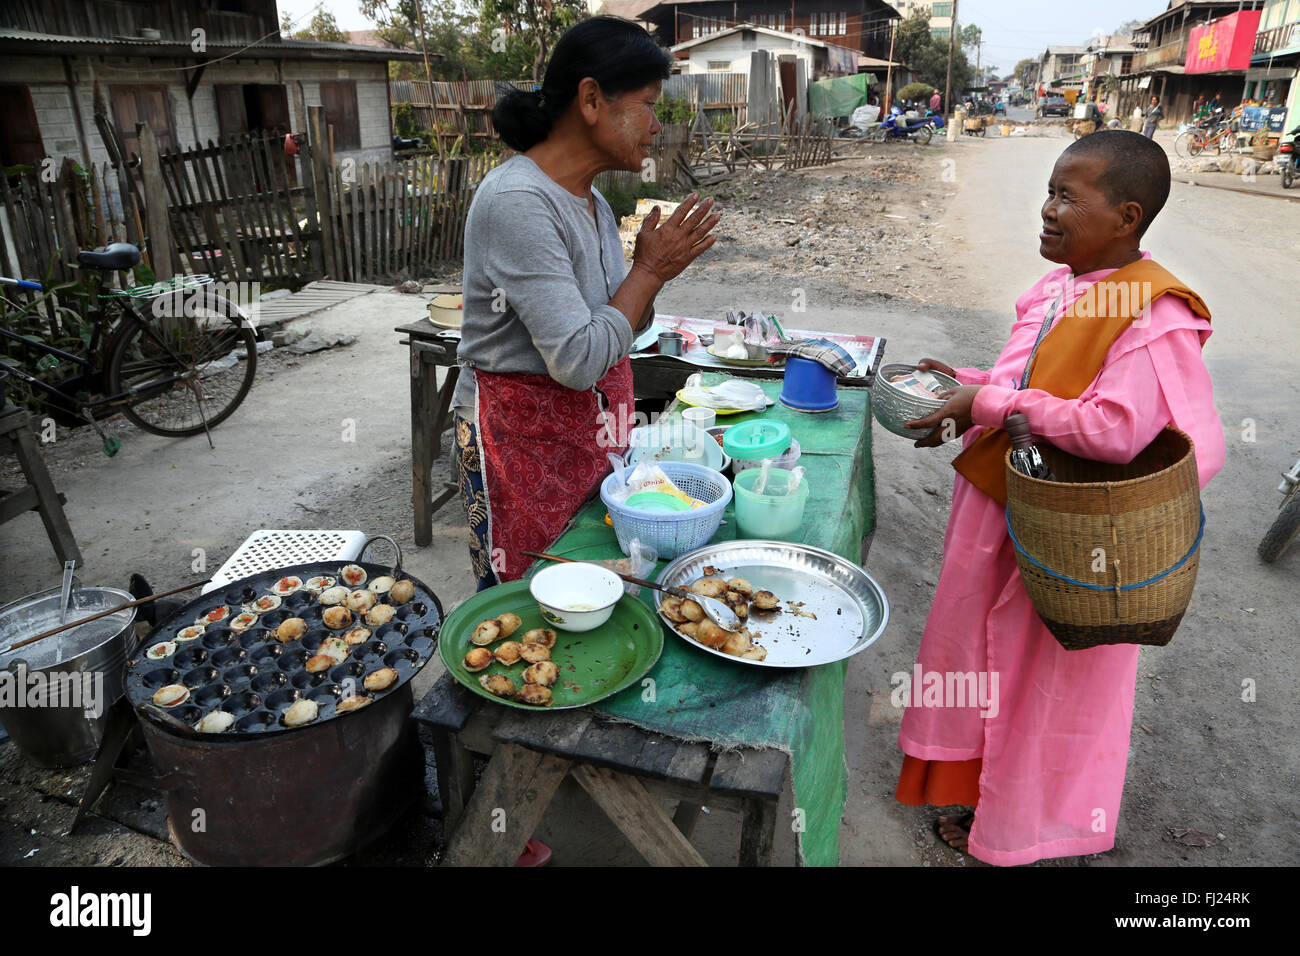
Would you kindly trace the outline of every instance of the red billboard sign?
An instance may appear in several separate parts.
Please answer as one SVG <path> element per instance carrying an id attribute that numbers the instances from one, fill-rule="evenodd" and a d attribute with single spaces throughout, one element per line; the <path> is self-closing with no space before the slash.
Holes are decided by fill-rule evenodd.
<path id="1" fill-rule="evenodd" d="M 1237 12 L 1213 21 L 1207 25 L 1196 26 L 1190 30 L 1187 56 L 1185 67 L 1187 73 L 1202 73 L 1229 70 L 1246 70 L 1249 66 L 1262 10 Z"/>

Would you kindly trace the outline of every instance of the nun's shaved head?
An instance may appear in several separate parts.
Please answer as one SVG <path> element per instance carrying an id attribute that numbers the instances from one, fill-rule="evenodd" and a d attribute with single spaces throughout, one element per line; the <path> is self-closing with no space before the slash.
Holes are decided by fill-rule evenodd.
<path id="1" fill-rule="evenodd" d="M 1142 209 L 1142 221 L 1135 233 L 1139 240 L 1167 201 L 1171 185 L 1170 168 L 1165 150 L 1152 140 L 1136 132 L 1106 129 L 1083 137 L 1068 147 L 1063 155 L 1081 158 L 1086 157 L 1099 161 L 1103 170 L 1096 182 L 1114 205 L 1135 201 Z"/>

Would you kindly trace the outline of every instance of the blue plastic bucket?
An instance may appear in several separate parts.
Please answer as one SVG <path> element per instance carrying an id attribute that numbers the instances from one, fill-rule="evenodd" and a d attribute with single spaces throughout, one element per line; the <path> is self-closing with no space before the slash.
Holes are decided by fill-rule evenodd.
<path id="1" fill-rule="evenodd" d="M 791 355 L 786 362 L 783 387 L 780 397 L 781 404 L 796 410 L 811 412 L 822 412 L 834 409 L 838 404 L 835 374 L 820 363 Z"/>

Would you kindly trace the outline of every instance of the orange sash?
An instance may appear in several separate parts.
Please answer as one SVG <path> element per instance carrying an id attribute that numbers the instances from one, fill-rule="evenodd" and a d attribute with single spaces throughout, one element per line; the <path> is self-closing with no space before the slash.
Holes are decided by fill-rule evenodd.
<path id="1" fill-rule="evenodd" d="M 1092 284 L 1070 307 L 1043 338 L 1029 370 L 1027 387 L 1043 390 L 1059 398 L 1076 399 L 1094 382 L 1113 343 L 1160 295 L 1173 294 L 1185 299 L 1194 313 L 1209 320 L 1210 312 L 1201 298 L 1160 265 L 1149 259 L 1141 259 Z M 1009 436 L 1002 428 L 987 428 L 952 462 L 956 471 L 1003 506 L 1006 502 L 1005 454 L 1011 446 Z"/>

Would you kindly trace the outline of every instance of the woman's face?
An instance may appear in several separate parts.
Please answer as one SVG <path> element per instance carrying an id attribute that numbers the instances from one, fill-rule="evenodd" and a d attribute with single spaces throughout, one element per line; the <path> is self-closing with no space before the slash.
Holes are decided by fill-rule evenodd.
<path id="1" fill-rule="evenodd" d="M 627 170 L 641 170 L 643 162 L 651 153 L 654 137 L 662 128 L 654 109 L 662 91 L 662 82 L 656 81 L 646 86 L 603 100 L 600 116 L 593 131 L 593 137 L 603 152 L 607 154 L 612 168 Z"/>
<path id="2" fill-rule="evenodd" d="M 1090 270 L 1088 266 L 1104 259 L 1123 231 L 1124 217 L 1098 182 L 1105 165 L 1098 156 L 1067 154 L 1056 162 L 1048 184 L 1048 197 L 1041 210 L 1040 254 L 1050 261 Z"/>

